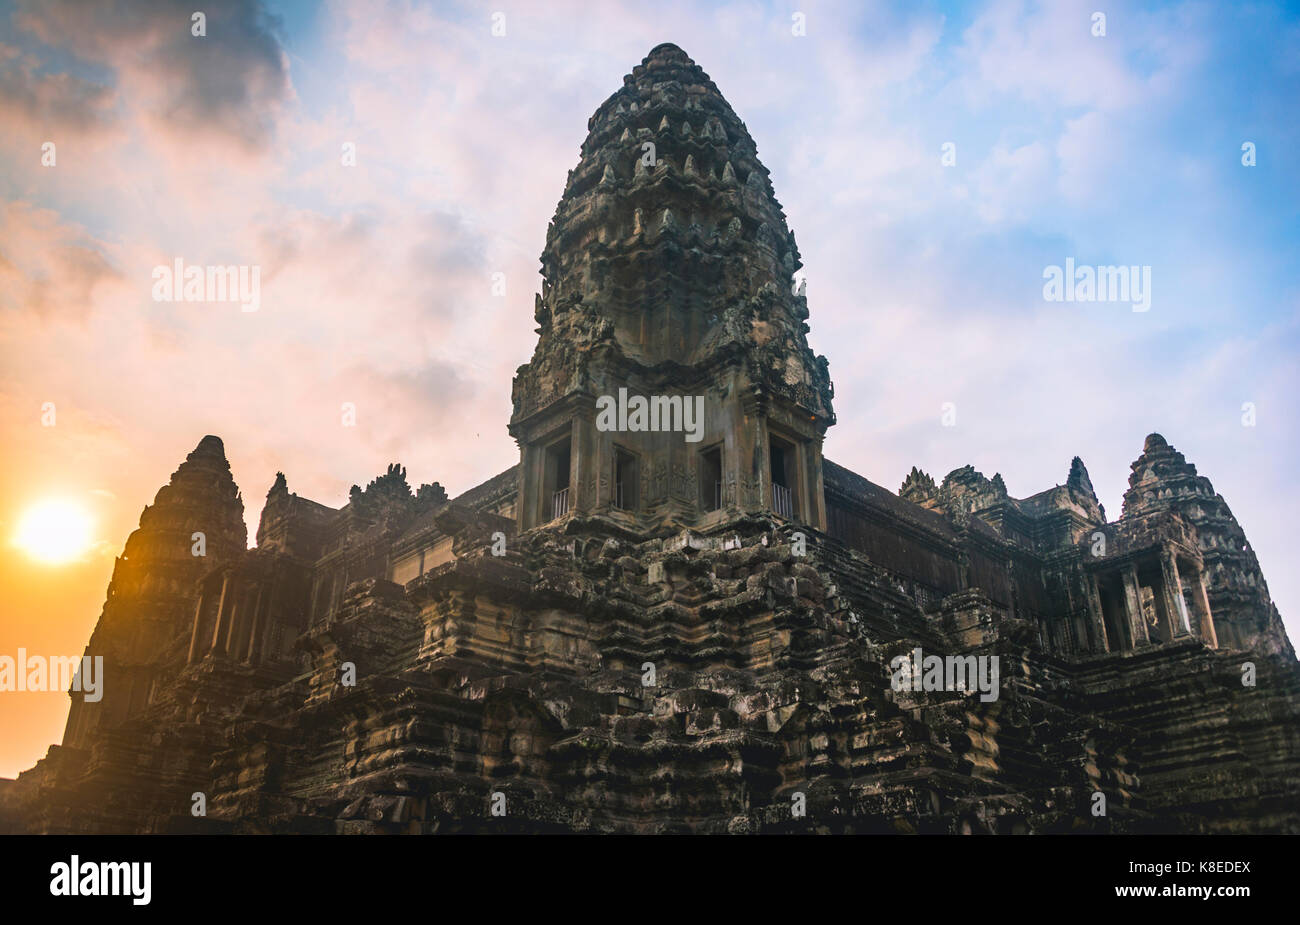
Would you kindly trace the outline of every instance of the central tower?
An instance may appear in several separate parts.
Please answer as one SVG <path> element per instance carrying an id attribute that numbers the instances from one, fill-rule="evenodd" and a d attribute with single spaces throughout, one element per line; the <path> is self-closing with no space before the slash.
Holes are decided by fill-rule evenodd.
<path id="1" fill-rule="evenodd" d="M 709 78 L 679 47 L 658 45 L 590 119 L 578 166 L 570 172 L 541 256 L 543 284 L 534 306 L 539 338 L 532 360 L 516 373 L 510 431 L 522 448 L 517 516 L 521 531 L 576 515 L 604 517 L 637 534 L 716 526 L 738 515 L 763 512 L 825 529 L 821 468 L 823 437 L 834 420 L 827 362 L 808 348 L 807 303 L 793 278 L 801 264 L 797 247 L 748 131 Z"/>

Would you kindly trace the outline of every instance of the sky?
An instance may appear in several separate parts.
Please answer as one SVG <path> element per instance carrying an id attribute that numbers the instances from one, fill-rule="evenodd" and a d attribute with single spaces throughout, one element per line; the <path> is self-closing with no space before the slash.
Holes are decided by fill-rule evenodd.
<path id="1" fill-rule="evenodd" d="M 829 358 L 838 422 L 827 435 L 826 456 L 895 491 L 913 464 L 936 477 L 970 463 L 1020 498 L 1065 482 L 1073 455 L 1080 455 L 1112 520 L 1146 433 L 1159 432 L 1214 482 L 1247 532 L 1293 640 L 1300 638 L 1300 577 L 1296 573 L 1297 348 L 1300 344 L 1300 9 L 1278 4 L 1060 2 L 908 3 L 445 3 L 204 1 L 206 35 L 192 35 L 193 2 L 0 2 L 0 575 L 0 653 L 80 654 L 96 621 L 115 559 L 144 506 L 206 433 L 222 436 L 253 535 L 264 496 L 281 469 L 292 491 L 336 507 L 393 461 L 406 465 L 411 484 L 440 481 L 454 496 L 518 462 L 507 428 L 511 378 L 535 346 L 533 302 L 544 235 L 593 113 L 656 43 L 675 42 L 702 66 L 749 128 L 803 254 L 813 349 Z M 68 703 L 65 693 L 0 694 L 0 776 L 16 776 L 60 739 Z M 35 563 L 11 541 L 25 510 L 43 499 L 65 499 L 91 514 L 93 543 L 75 562 Z M 261 303 L 155 301 L 153 269 L 175 262 L 259 266 Z M 1045 300 L 1043 271 L 1074 264 L 1151 267 L 1150 305 Z M 356 406 L 356 426 L 343 427 L 342 403 Z"/>

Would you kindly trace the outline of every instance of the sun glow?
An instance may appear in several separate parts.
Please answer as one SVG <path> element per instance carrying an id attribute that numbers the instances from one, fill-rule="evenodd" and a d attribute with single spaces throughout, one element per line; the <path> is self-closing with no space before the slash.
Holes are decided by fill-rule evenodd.
<path id="1" fill-rule="evenodd" d="M 82 556 L 92 545 L 91 518 L 84 508 L 68 500 L 50 499 L 35 504 L 28 508 L 21 517 L 14 540 L 31 558 L 50 564 L 60 564 L 72 561 Z"/>

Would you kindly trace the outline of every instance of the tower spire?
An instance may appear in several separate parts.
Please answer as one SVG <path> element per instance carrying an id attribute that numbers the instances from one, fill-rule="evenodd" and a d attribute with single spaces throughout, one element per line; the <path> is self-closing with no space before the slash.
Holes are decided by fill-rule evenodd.
<path id="1" fill-rule="evenodd" d="M 185 458 L 140 516 L 139 528 L 131 533 L 114 568 L 103 610 L 84 654 L 103 657 L 104 669 L 113 679 L 97 702 L 84 700 L 84 692 L 74 693 L 63 744 L 82 747 L 93 728 L 118 725 L 148 702 L 152 687 L 182 664 L 171 660 L 178 650 L 175 644 L 190 633 L 197 580 L 214 565 L 234 557 L 247 547 L 243 505 L 220 439 L 208 434 Z"/>
<path id="2" fill-rule="evenodd" d="M 818 491 L 821 437 L 834 421 L 828 365 L 807 346 L 807 302 L 792 278 L 803 262 L 749 131 L 705 72 L 678 46 L 661 43 L 592 115 L 581 153 L 551 222 L 541 257 L 542 289 L 536 308 L 540 336 L 532 359 L 515 377 L 511 432 L 521 444 L 525 471 L 520 517 L 524 529 L 569 513 L 618 507 L 613 486 L 637 471 L 639 519 L 690 523 L 720 507 L 733 512 L 777 510 L 820 524 L 825 508 Z M 618 395 L 620 388 L 643 398 L 704 400 L 704 430 L 686 445 L 651 426 L 640 433 L 634 413 L 629 427 L 616 434 L 592 427 L 590 415 L 600 397 Z M 631 468 L 615 471 L 619 451 Z M 569 449 L 559 447 L 567 428 Z"/>
<path id="3" fill-rule="evenodd" d="M 1156 432 L 1147 436 L 1141 455 L 1132 463 L 1128 490 L 1124 493 L 1122 520 L 1133 520 L 1164 511 L 1175 511 L 1195 527 L 1205 566 L 1207 581 L 1206 590 L 1220 644 L 1295 657 L 1294 652 L 1270 595 L 1261 568 L 1243 530 L 1222 495 L 1217 494 L 1209 479 L 1198 475 L 1196 467 Z"/>

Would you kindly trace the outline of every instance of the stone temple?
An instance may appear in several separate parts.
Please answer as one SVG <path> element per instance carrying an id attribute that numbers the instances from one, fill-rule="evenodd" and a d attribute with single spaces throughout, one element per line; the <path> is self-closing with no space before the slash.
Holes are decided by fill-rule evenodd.
<path id="1" fill-rule="evenodd" d="M 1149 436 L 1133 464 L 1121 517 L 1108 522 L 1080 458 L 1062 464 L 1064 483 L 1021 500 L 968 465 L 937 481 L 915 468 L 896 494 L 823 457 L 823 437 L 836 420 L 827 360 L 809 351 L 806 298 L 791 284 L 801 257 L 748 131 L 706 74 L 675 45 L 658 45 L 596 112 L 547 234 L 536 306 L 537 349 L 515 378 L 509 431 L 520 447 L 520 464 L 453 499 L 436 483 L 413 488 L 395 465 L 337 509 L 300 497 L 277 475 L 249 550 L 241 500 L 218 437 L 204 437 L 146 509 L 119 558 L 87 654 L 104 656 L 104 699 L 92 704 L 75 691 L 63 741 L 32 769 L 0 785 L 0 831 L 58 833 L 846 832 L 951 833 L 1300 832 L 1300 669 L 1243 530 L 1209 481 L 1159 434 Z M 894 689 L 894 657 L 924 654 L 1000 659 L 996 699 L 965 689 Z M 600 397 L 626 398 L 626 420 L 601 423 Z M 704 410 L 692 433 L 681 418 L 699 396 Z M 206 556 L 193 556 L 193 533 L 206 535 Z"/>

